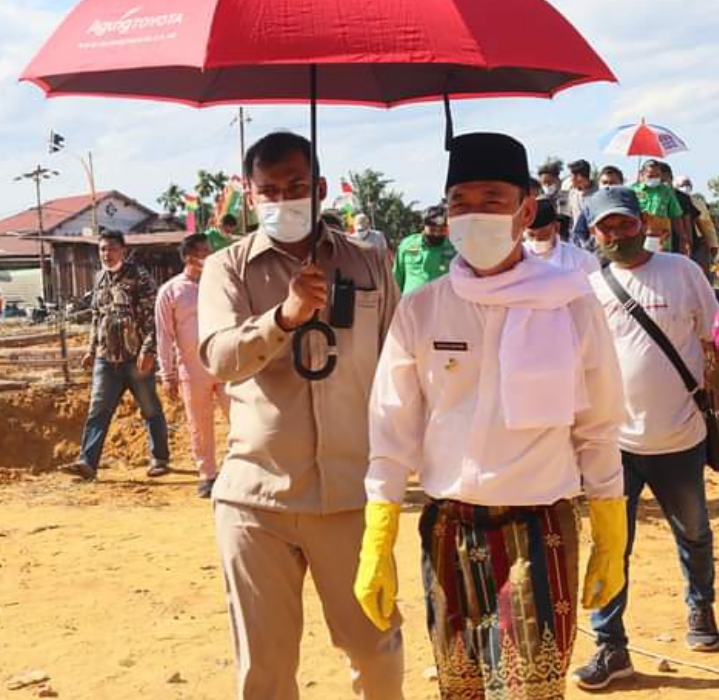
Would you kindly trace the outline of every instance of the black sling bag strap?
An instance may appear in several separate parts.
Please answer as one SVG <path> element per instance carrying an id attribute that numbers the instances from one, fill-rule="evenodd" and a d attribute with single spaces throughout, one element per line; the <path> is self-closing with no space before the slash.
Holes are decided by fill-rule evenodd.
<path id="1" fill-rule="evenodd" d="M 626 312 L 630 314 L 666 355 L 682 379 L 688 391 L 691 395 L 704 419 L 707 430 L 706 446 L 707 454 L 707 465 L 715 471 L 719 471 L 719 426 L 716 414 L 705 390 L 700 388 L 697 381 L 667 336 L 649 316 L 644 309 L 624 288 L 612 272 L 609 266 L 605 266 L 602 271 L 603 276 L 612 292 L 622 305 Z"/>
<path id="2" fill-rule="evenodd" d="M 707 408 L 706 395 L 689 369 L 667 336 L 646 312 L 644 308 L 627 292 L 607 265 L 603 268 L 602 273 L 604 278 L 611 290 L 626 312 L 630 314 L 665 354 L 681 377 L 688 391 L 694 399 L 700 411 L 704 412 Z"/>

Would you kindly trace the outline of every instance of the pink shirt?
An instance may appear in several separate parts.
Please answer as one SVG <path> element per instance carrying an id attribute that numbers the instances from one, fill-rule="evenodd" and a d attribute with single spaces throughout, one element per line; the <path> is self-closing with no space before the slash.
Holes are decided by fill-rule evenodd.
<path id="1" fill-rule="evenodd" d="M 175 379 L 183 381 L 212 378 L 202 364 L 198 354 L 199 341 L 198 328 L 198 301 L 199 283 L 182 272 L 165 283 L 159 291 L 155 308 L 157 340 L 157 353 L 160 379 L 164 381 Z"/>

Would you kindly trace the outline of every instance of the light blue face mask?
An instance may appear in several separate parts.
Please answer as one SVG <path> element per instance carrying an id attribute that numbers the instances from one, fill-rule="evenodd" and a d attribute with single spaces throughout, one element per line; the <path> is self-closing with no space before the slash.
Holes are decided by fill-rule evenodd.
<path id="1" fill-rule="evenodd" d="M 662 183 L 662 182 L 661 178 L 649 178 L 644 181 L 647 187 L 652 188 L 659 187 Z"/>

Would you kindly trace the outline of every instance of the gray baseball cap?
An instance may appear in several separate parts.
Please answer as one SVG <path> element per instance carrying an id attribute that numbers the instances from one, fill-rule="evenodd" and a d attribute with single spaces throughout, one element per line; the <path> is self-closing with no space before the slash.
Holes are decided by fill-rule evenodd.
<path id="1" fill-rule="evenodd" d="M 595 226 L 605 218 L 612 215 L 622 215 L 637 219 L 641 218 L 641 208 L 636 194 L 632 189 L 622 186 L 612 186 L 608 187 L 602 187 L 593 195 L 585 201 L 586 215 L 589 226 Z"/>

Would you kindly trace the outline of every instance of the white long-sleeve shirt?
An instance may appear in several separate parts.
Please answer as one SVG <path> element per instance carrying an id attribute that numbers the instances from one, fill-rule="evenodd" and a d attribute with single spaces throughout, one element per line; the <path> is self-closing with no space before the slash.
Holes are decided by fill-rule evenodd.
<path id="1" fill-rule="evenodd" d="M 370 405 L 370 466 L 365 484 L 369 500 L 401 502 L 410 472 L 417 471 L 426 494 L 436 499 L 452 499 L 479 505 L 540 505 L 577 495 L 582 485 L 589 498 L 614 498 L 623 495 L 623 478 L 617 436 L 624 414 L 620 374 L 614 347 L 601 307 L 594 295 L 586 295 L 568 304 L 573 322 L 589 407 L 576 413 L 573 426 L 538 429 L 509 430 L 505 425 L 499 395 L 499 345 L 507 308 L 475 304 L 456 295 L 448 278 L 443 278 L 402 299 L 392 323 L 377 370 Z"/>
<path id="2" fill-rule="evenodd" d="M 591 253 L 565 241 L 557 240 L 553 249 L 546 254 L 539 255 L 533 252 L 530 245 L 524 245 L 529 255 L 535 255 L 558 267 L 569 270 L 581 270 L 588 275 L 592 274 L 600 269 L 600 265 L 596 256 Z"/>

